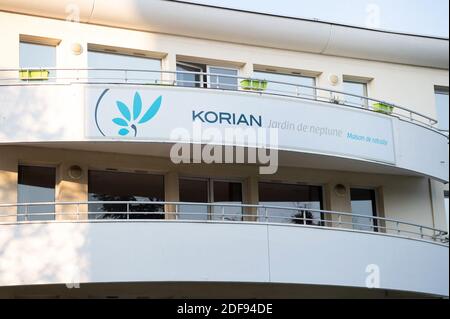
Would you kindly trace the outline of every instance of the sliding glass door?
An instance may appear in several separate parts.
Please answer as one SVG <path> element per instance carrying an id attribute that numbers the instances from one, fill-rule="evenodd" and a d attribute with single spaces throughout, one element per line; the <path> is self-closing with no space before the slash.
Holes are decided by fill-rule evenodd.
<path id="1" fill-rule="evenodd" d="M 53 167 L 44 167 L 19 165 L 18 169 L 18 203 L 32 203 L 55 202 L 55 197 L 56 169 Z M 55 220 L 55 205 L 37 205 L 35 206 L 19 206 L 18 211 L 18 221 L 33 220 Z"/>
<path id="2" fill-rule="evenodd" d="M 377 231 L 377 224 L 375 219 L 372 218 L 376 216 L 376 199 L 375 190 L 371 189 L 351 188 L 351 205 L 352 213 L 360 216 L 352 216 L 353 229 L 369 231 Z"/>
<path id="3" fill-rule="evenodd" d="M 259 205 L 285 207 L 290 209 L 274 208 L 268 208 L 260 210 L 260 216 L 264 221 L 265 217 L 268 222 L 301 224 L 314 225 L 318 226 L 323 225 L 323 217 L 321 213 L 309 210 L 321 210 L 323 206 L 322 193 L 322 187 L 318 186 L 263 182 L 259 182 Z"/>
<path id="4" fill-rule="evenodd" d="M 202 203 L 206 204 L 211 203 L 218 204 L 217 206 L 213 205 L 188 204 L 180 205 L 178 218 L 192 220 L 217 220 L 242 221 L 242 208 L 239 206 L 232 206 L 242 204 L 242 184 L 239 182 L 204 179 L 195 179 L 183 178 L 179 180 L 180 194 L 180 202 Z"/>
<path id="5" fill-rule="evenodd" d="M 91 170 L 89 173 L 88 190 L 89 194 L 89 201 L 105 201 L 111 203 L 93 203 L 89 205 L 89 212 L 94 213 L 88 217 L 91 219 L 164 219 L 164 205 L 156 204 L 151 204 L 151 202 L 160 201 L 164 201 L 164 176 L 141 173 L 132 173 L 109 171 L 101 171 Z M 142 202 L 138 204 L 112 203 L 117 201 Z M 141 214 L 138 212 L 149 212 L 153 214 Z"/>

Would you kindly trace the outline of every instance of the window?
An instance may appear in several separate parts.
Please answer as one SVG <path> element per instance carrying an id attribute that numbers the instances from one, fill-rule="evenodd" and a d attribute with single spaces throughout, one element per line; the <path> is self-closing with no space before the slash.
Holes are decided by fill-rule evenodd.
<path id="1" fill-rule="evenodd" d="M 367 87 L 367 83 L 347 80 L 344 79 L 343 84 L 343 91 L 346 93 L 352 94 L 360 96 L 367 97 L 368 95 Z M 367 99 L 362 98 L 354 96 L 344 95 L 345 103 L 352 106 L 363 107 L 367 107 L 368 103 Z"/>
<path id="2" fill-rule="evenodd" d="M 209 87 L 213 88 L 217 88 L 227 90 L 237 90 L 238 86 L 237 81 L 238 70 L 234 69 L 215 67 L 208 66 L 208 70 L 209 76 Z M 232 77 L 227 77 L 227 75 L 230 76 Z M 214 75 L 211 74 L 218 74 Z"/>
<path id="3" fill-rule="evenodd" d="M 435 90 L 436 110 L 438 123 L 438 127 L 440 130 L 447 131 L 449 130 L 449 88 L 447 87 L 436 87 Z"/>
<path id="4" fill-rule="evenodd" d="M 212 202 L 219 204 L 242 204 L 242 183 L 238 182 L 220 181 L 213 181 L 213 194 Z M 212 210 L 212 218 L 217 220 L 242 221 L 242 207 L 237 207 L 215 206 Z"/>
<path id="5" fill-rule="evenodd" d="M 362 230 L 368 231 L 377 230 L 377 221 L 371 217 L 376 216 L 376 207 L 375 190 L 367 189 L 351 188 L 351 204 L 352 214 L 362 215 L 367 217 L 352 216 L 353 229 Z"/>
<path id="6" fill-rule="evenodd" d="M 299 85 L 309 86 L 309 87 L 296 87 L 291 85 L 275 83 L 269 82 L 267 86 L 267 91 L 270 93 L 278 94 L 297 95 L 306 98 L 316 99 L 316 90 L 313 88 L 308 88 L 316 86 L 316 81 L 315 77 L 277 73 L 255 71 L 253 74 L 253 78 L 271 81 L 291 83 Z"/>
<path id="7" fill-rule="evenodd" d="M 55 168 L 48 167 L 26 166 L 22 165 L 18 167 L 18 203 L 55 202 L 55 192 L 56 172 Z M 55 220 L 55 205 L 38 205 L 40 206 L 19 207 L 18 212 L 18 221 L 31 220 Z"/>
<path id="8" fill-rule="evenodd" d="M 306 218 L 306 224 L 319 226 L 323 224 L 323 217 L 320 212 L 308 211 L 303 209 L 321 210 L 323 205 L 322 194 L 322 187 L 318 186 L 261 182 L 259 184 L 259 201 L 260 205 L 276 206 L 292 208 L 292 210 L 280 209 L 275 209 L 271 208 L 267 209 L 268 222 L 277 222 L 284 223 L 289 222 L 295 224 L 304 224 Z M 266 211 L 263 211 L 263 217 Z"/>
<path id="9" fill-rule="evenodd" d="M 132 214 L 128 215 L 130 219 L 164 219 L 164 206 L 159 204 L 151 204 L 151 202 L 160 201 L 164 201 L 164 176 L 141 173 L 134 173 L 103 171 L 89 171 L 88 190 L 89 201 L 130 201 L 149 202 L 149 204 L 144 203 L 138 204 L 105 204 L 101 203 L 89 205 L 89 212 L 99 213 L 97 214 L 90 214 L 89 219 L 126 219 L 128 214 L 109 214 L 116 213 L 127 212 L 127 208 Z M 139 212 L 152 212 L 157 214 L 139 214 Z"/>
<path id="10" fill-rule="evenodd" d="M 210 66 L 203 64 L 189 63 L 179 61 L 181 62 L 177 62 L 177 72 L 187 72 L 185 73 L 177 73 L 177 85 L 187 87 L 205 87 L 228 90 L 235 90 L 238 88 L 237 81 L 238 70 L 236 69 L 214 66 Z M 205 76 L 197 73 L 207 73 L 211 75 Z M 193 72 L 195 73 L 188 73 Z"/>
<path id="11" fill-rule="evenodd" d="M 185 87 L 203 87 L 205 81 L 204 77 L 199 74 L 189 73 L 190 72 L 201 73 L 205 73 L 206 69 L 204 65 L 194 64 L 191 63 L 177 62 L 177 71 L 182 73 L 177 73 L 177 85 Z"/>
<path id="12" fill-rule="evenodd" d="M 209 196 L 208 181 L 199 179 L 179 179 L 179 194 L 181 202 L 206 203 L 208 202 Z M 180 205 L 178 219 L 199 220 L 208 220 L 208 207 L 204 205 Z"/>
<path id="13" fill-rule="evenodd" d="M 88 68 L 107 69 L 122 69 L 127 71 L 89 70 L 89 80 L 95 82 L 124 82 L 144 84 L 155 84 L 160 83 L 161 77 L 161 60 L 145 57 L 140 57 L 116 53 L 112 53 L 92 51 L 88 51 Z M 156 72 L 128 71 L 131 70 L 147 70 L 154 71 Z"/>
<path id="14" fill-rule="evenodd" d="M 447 229 L 449 229 L 449 192 L 450 191 L 446 190 L 444 192 L 444 203 L 446 218 L 447 225 Z"/>
<path id="15" fill-rule="evenodd" d="M 183 178 L 179 180 L 180 202 L 205 203 L 230 204 L 242 204 L 242 183 L 238 182 L 224 181 L 219 181 L 204 179 L 193 179 Z M 180 205 L 178 219 L 205 220 L 211 219 L 216 220 L 223 220 L 242 221 L 242 207 L 213 206 L 209 207 L 205 205 Z"/>
<path id="16" fill-rule="evenodd" d="M 19 49 L 19 61 L 20 67 L 25 69 L 30 68 L 40 68 L 44 69 L 56 67 L 56 46 L 24 42 L 20 42 Z M 57 73 L 53 70 L 49 70 L 49 79 L 55 79 Z"/>

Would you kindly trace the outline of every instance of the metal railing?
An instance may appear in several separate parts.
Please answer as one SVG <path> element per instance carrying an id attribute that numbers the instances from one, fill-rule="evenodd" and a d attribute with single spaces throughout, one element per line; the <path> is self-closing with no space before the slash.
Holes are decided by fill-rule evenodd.
<path id="1" fill-rule="evenodd" d="M 203 222 L 252 223 L 281 224 L 306 227 L 334 228 L 348 230 L 382 234 L 436 242 L 448 245 L 448 232 L 430 227 L 394 219 L 341 212 L 301 207 L 291 207 L 267 205 L 254 205 L 235 203 L 205 203 L 154 201 L 88 201 L 84 202 L 51 202 L 0 204 L 0 224 L 25 223 L 40 221 L 50 222 L 55 221 L 77 222 L 82 221 L 128 221 L 135 220 L 148 221 L 163 220 L 168 222 L 181 220 Z"/>
<path id="2" fill-rule="evenodd" d="M 447 136 L 436 127 L 437 121 L 433 118 L 405 107 L 381 100 L 355 94 L 320 87 L 287 82 L 276 81 L 223 74 L 183 71 L 170 71 L 114 68 L 28 68 L 24 69 L 0 69 L 0 85 L 21 85 L 40 84 L 73 83 L 120 84 L 154 85 L 191 87 L 222 90 L 243 91 L 254 94 L 264 94 L 291 97 L 328 103 L 375 112 L 397 117 L 404 120 L 427 127 L 442 135 Z M 35 77 L 23 72 L 31 72 L 48 71 L 48 74 Z M 186 76 L 192 76 L 193 80 L 186 79 Z M 223 78 L 229 81 L 222 82 Z"/>

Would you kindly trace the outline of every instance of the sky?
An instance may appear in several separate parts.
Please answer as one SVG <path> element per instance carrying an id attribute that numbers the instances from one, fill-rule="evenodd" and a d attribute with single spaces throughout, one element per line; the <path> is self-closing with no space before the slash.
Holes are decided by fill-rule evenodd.
<path id="1" fill-rule="evenodd" d="M 260 12 L 333 22 L 393 31 L 449 38 L 449 0 L 183 0 L 186 1 Z"/>

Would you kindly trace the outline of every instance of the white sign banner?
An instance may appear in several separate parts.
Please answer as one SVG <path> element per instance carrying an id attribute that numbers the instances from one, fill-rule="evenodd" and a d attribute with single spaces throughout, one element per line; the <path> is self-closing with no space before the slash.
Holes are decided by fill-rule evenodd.
<path id="1" fill-rule="evenodd" d="M 189 140 L 181 141 L 172 139 L 174 130 L 184 129 L 192 133 L 194 125 L 221 131 L 227 128 L 255 129 L 262 128 L 278 128 L 278 149 L 293 151 L 326 154 L 396 164 L 395 155 L 392 118 L 385 115 L 322 102 L 293 98 L 285 98 L 250 92 L 242 92 L 170 87 L 99 87 L 86 87 L 85 134 L 86 138 L 136 140 L 160 142 L 223 143 L 223 141 L 204 140 L 202 136 L 191 134 Z M 258 145 L 246 145 L 253 148 Z"/>

